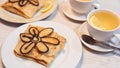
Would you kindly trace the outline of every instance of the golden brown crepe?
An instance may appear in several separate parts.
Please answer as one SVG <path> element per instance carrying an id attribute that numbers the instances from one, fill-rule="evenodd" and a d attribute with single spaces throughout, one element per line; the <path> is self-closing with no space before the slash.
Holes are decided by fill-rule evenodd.
<path id="1" fill-rule="evenodd" d="M 10 2 L 8 1 L 5 3 L 2 6 L 4 9 L 8 11 L 16 14 L 25 17 L 25 18 L 30 18 L 33 17 L 35 15 L 35 13 L 43 7 L 45 0 L 38 0 L 39 5 L 36 6 L 32 4 L 29 2 L 25 5 L 24 6 L 20 6 L 18 2 Z M 19 0 L 18 0 L 19 1 Z M 29 1 L 29 0 L 28 1 Z M 31 0 L 32 1 L 32 0 Z M 34 1 L 34 0 L 33 1 Z"/>
<path id="2" fill-rule="evenodd" d="M 26 59 L 32 60 L 36 62 L 37 62 L 43 65 L 46 66 L 46 67 L 50 65 L 50 63 L 55 59 L 56 56 L 57 56 L 57 54 L 62 50 L 66 41 L 66 40 L 64 37 L 56 33 L 56 32 L 54 32 L 54 29 L 51 29 L 51 28 L 44 28 L 39 26 L 32 26 L 31 24 L 27 29 L 25 32 L 20 34 L 20 41 L 18 42 L 17 46 L 15 47 L 14 52 L 16 56 L 18 56 L 18 57 L 26 58 Z M 32 47 L 32 45 L 34 42 L 37 43 L 37 44 L 35 44 L 35 46 L 33 46 L 33 48 L 30 49 L 29 47 Z M 46 46 L 48 47 L 48 50 L 46 50 L 47 48 L 45 48 L 45 45 L 42 44 L 43 43 L 46 44 Z M 25 50 L 26 47 L 28 46 L 28 48 Z M 30 43 L 30 46 L 27 45 Z M 38 43 L 41 43 L 41 44 L 38 44 Z M 36 30 L 37 29 L 37 30 Z M 33 38 L 34 37 L 34 38 Z M 30 40 L 31 39 L 31 40 Z M 31 44 L 32 43 L 32 44 Z"/>

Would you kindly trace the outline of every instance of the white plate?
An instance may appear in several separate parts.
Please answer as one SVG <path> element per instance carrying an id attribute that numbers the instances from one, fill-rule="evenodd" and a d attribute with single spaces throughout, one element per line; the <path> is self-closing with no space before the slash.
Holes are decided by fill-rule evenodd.
<path id="1" fill-rule="evenodd" d="M 87 15 L 88 14 L 84 15 L 86 14 L 82 14 L 82 15 L 77 13 L 73 11 L 69 2 L 69 0 L 65 0 L 61 6 L 63 13 L 68 17 L 74 20 L 81 21 L 86 21 Z"/>
<path id="2" fill-rule="evenodd" d="M 5 10 L 1 7 L 1 5 L 5 3 L 7 0 L 0 0 L 0 14 L 0 18 L 7 21 L 15 23 L 25 23 L 34 22 L 40 20 L 41 20 L 47 17 L 53 13 L 57 7 L 57 0 L 52 0 L 53 6 L 54 7 L 47 12 L 45 13 L 42 13 L 40 9 L 32 18 L 28 19 L 18 15 L 12 13 Z"/>
<path id="3" fill-rule="evenodd" d="M 6 67 L 7 68 L 45 68 L 45 67 L 39 64 L 29 60 L 24 60 L 26 59 L 19 58 L 14 55 L 13 50 L 16 46 L 18 42 L 19 36 L 20 33 L 24 32 L 24 31 L 27 27 L 29 24 L 34 25 L 46 27 L 53 27 L 57 33 L 58 33 L 63 36 L 67 39 L 67 41 L 64 48 L 56 58 L 50 66 L 49 68 L 75 68 L 79 61 L 80 61 L 82 54 L 82 46 L 80 42 L 79 38 L 73 30 L 62 24 L 56 23 L 57 22 L 43 21 L 38 21 L 40 22 L 36 22 L 27 24 L 21 26 L 11 33 L 10 34 L 7 38 L 5 42 L 3 43 L 2 50 L 2 60 L 4 64 Z"/>
<path id="4" fill-rule="evenodd" d="M 89 33 L 87 29 L 87 24 L 85 23 L 87 22 L 83 23 L 77 31 L 80 38 L 80 39 L 85 46 L 93 50 L 101 52 L 110 52 L 114 50 L 113 48 L 109 47 L 101 47 L 98 45 L 91 45 L 87 43 L 84 41 L 83 40 L 81 37 L 83 34 L 89 35 Z"/>

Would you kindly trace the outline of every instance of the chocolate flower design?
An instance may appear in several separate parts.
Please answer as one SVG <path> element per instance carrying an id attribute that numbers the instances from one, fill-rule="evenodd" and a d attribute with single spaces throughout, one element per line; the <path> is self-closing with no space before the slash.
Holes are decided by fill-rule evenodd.
<path id="1" fill-rule="evenodd" d="M 25 6 L 27 3 L 33 4 L 31 5 L 39 6 L 39 4 L 38 0 L 9 0 L 9 2 L 14 3 L 19 2 L 17 3 L 21 6 Z"/>
<path id="2" fill-rule="evenodd" d="M 53 37 L 51 37 L 51 35 L 54 31 L 54 29 L 52 28 L 45 28 L 40 31 L 36 28 L 35 27 L 31 27 L 28 31 L 28 33 L 22 33 L 20 34 L 20 38 L 21 40 L 24 44 L 21 46 L 20 51 L 22 54 L 26 54 L 30 52 L 33 48 L 35 48 L 41 53 L 45 53 L 49 51 L 48 45 L 46 44 L 58 45 L 60 42 L 57 38 Z"/>

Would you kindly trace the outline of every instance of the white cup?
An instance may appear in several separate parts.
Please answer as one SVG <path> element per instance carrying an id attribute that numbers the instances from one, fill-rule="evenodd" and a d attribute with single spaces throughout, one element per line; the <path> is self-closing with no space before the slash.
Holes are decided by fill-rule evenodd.
<path id="1" fill-rule="evenodd" d="M 116 16 L 118 15 L 113 12 L 109 10 L 95 10 L 97 11 L 93 11 L 88 14 L 87 21 L 87 27 L 88 31 L 92 37 L 99 41 L 105 42 L 110 40 L 114 35 L 115 37 L 115 35 L 118 31 L 120 28 L 120 20 L 119 16 Z"/>
<path id="2" fill-rule="evenodd" d="M 87 1 L 81 0 L 70 0 L 70 3 L 71 7 L 73 10 L 74 11 L 81 14 L 85 14 L 89 12 L 95 7 L 98 9 L 100 8 L 100 6 L 97 2 L 96 4 L 96 0 L 91 0 Z"/>

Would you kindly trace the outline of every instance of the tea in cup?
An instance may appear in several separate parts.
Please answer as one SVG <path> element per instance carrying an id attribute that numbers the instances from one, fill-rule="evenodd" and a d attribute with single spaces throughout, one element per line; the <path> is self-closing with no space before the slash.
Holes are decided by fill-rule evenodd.
<path id="1" fill-rule="evenodd" d="M 97 2 L 96 4 L 96 0 L 71 0 L 69 1 L 71 6 L 71 7 L 73 10 L 74 11 L 81 14 L 86 14 L 91 11 L 94 7 L 99 8 L 100 8 L 100 6 Z"/>
<path id="2" fill-rule="evenodd" d="M 106 10 L 97 10 L 95 11 L 94 11 L 88 14 L 87 21 L 88 24 L 87 25 L 88 31 L 92 37 L 93 36 L 96 40 L 101 41 L 103 41 L 104 42 L 109 40 L 113 37 L 120 27 L 120 20 L 119 16 L 116 16 L 118 15 L 114 13 L 114 12 Z"/>

